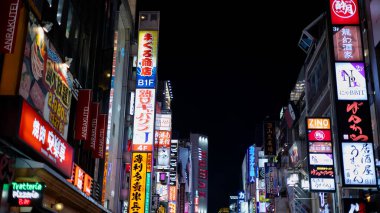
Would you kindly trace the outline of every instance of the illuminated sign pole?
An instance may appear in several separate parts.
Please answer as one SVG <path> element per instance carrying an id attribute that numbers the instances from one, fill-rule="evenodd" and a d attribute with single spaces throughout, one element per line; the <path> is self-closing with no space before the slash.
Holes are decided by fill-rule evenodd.
<path id="1" fill-rule="evenodd" d="M 132 153 L 133 158 L 131 168 L 131 175 L 129 201 L 129 212 L 140 213 L 150 213 L 151 203 L 151 185 L 152 179 L 151 175 L 152 171 L 152 161 L 154 141 L 155 108 L 157 71 L 157 65 L 159 25 L 159 12 L 145 12 L 140 12 L 138 40 L 138 54 L 136 80 L 136 89 L 134 119 L 133 130 Z"/>

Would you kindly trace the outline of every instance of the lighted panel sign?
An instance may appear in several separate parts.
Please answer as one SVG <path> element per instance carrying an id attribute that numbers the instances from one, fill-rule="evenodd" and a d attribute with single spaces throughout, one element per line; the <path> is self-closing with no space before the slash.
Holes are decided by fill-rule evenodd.
<path id="1" fill-rule="evenodd" d="M 336 189 L 335 179 L 334 162 L 331 133 L 331 128 L 330 118 L 306 118 L 306 129 L 309 146 L 308 151 L 309 164 L 310 190 L 314 192 L 321 192 L 326 191 L 334 192 Z"/>
<path id="2" fill-rule="evenodd" d="M 178 152 L 178 140 L 171 140 L 170 151 L 170 167 L 169 182 L 170 186 L 176 186 L 177 178 L 177 170 Z"/>
<path id="3" fill-rule="evenodd" d="M 265 163 L 265 178 L 266 198 L 273 198 L 277 196 L 278 196 L 278 174 L 277 165 L 274 163 Z"/>
<path id="4" fill-rule="evenodd" d="M 67 137 L 72 94 L 74 87 L 73 82 L 74 78 L 69 71 L 67 66 L 56 51 L 52 43 L 47 38 L 42 28 L 38 23 L 33 15 L 30 15 L 29 20 L 22 69 L 20 81 L 19 94 L 42 115 L 45 120 L 52 126 L 66 141 Z"/>
<path id="5" fill-rule="evenodd" d="M 136 88 L 155 88 L 156 83 L 157 67 L 158 42 L 158 31 L 139 31 L 138 54 L 138 58 L 136 82 Z"/>
<path id="6" fill-rule="evenodd" d="M 43 182 L 12 182 L 9 189 L 8 201 L 11 206 L 41 206 L 43 198 L 43 193 L 46 186 Z"/>
<path id="7" fill-rule="evenodd" d="M 365 67 L 364 63 L 354 62 L 336 62 L 335 65 L 335 70 L 337 90 L 337 94 L 338 100 L 367 100 L 366 80 L 364 67 Z"/>
<path id="8" fill-rule="evenodd" d="M 250 183 L 254 183 L 256 180 L 257 175 L 256 174 L 256 167 L 255 150 L 255 146 L 250 146 L 248 150 L 248 161 L 247 166 L 248 164 L 248 182 Z"/>
<path id="9" fill-rule="evenodd" d="M 333 38 L 334 46 L 335 60 L 338 61 L 359 61 L 363 60 L 362 46 L 360 32 L 360 27 L 358 26 L 344 26 L 340 27 L 338 26 L 334 26 L 333 29 L 334 33 Z"/>
<path id="10" fill-rule="evenodd" d="M 171 132 L 169 131 L 157 130 L 155 134 L 155 146 L 157 149 L 158 154 L 157 155 L 157 164 L 156 164 L 158 169 L 169 169 L 170 163 L 170 150 Z"/>
<path id="11" fill-rule="evenodd" d="M 357 0 L 330 0 L 330 10 L 331 20 L 332 24 L 342 25 L 359 24 L 359 17 L 358 4 Z"/>
<path id="12" fill-rule="evenodd" d="M 133 153 L 132 156 L 131 179 L 130 193 L 129 204 L 130 202 L 129 208 L 129 212 L 140 213 L 145 213 L 146 192 L 147 174 L 147 163 L 148 153 Z"/>
<path id="13" fill-rule="evenodd" d="M 71 177 L 71 173 L 73 164 L 73 158 L 74 150 L 44 119 L 39 116 L 30 105 L 23 101 L 22 107 L 22 111 L 19 130 L 18 134 L 20 139 L 31 148 L 57 169 L 61 171 L 66 177 Z"/>
<path id="14" fill-rule="evenodd" d="M 156 114 L 156 118 L 155 129 L 158 130 L 162 130 L 171 131 L 171 120 L 172 122 L 171 114 Z"/>
<path id="15" fill-rule="evenodd" d="M 374 159 L 373 144 L 371 143 L 344 142 L 341 144 L 342 148 L 343 165 L 344 177 L 344 183 L 347 185 L 357 185 L 362 186 L 360 185 L 371 186 L 377 186 L 376 172 L 374 163 Z"/>
<path id="16" fill-rule="evenodd" d="M 152 151 L 153 147 L 154 131 L 155 99 L 155 89 L 136 89 L 135 113 L 134 114 L 134 123 L 133 138 L 132 151 Z"/>
<path id="17" fill-rule="evenodd" d="M 274 155 L 276 154 L 275 131 L 275 122 L 264 122 L 264 147 L 265 147 L 264 151 L 265 155 Z"/>
<path id="18" fill-rule="evenodd" d="M 78 165 L 74 164 L 73 174 L 71 178 L 72 179 L 66 179 L 75 186 L 81 191 L 82 191 L 88 196 L 92 195 L 91 194 L 92 180 L 91 176 L 87 174 L 84 170 L 79 167 Z"/>

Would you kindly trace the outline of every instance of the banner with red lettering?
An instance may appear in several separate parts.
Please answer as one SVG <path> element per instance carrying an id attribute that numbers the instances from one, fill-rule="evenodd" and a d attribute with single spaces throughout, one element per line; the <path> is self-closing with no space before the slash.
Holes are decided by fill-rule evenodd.
<path id="1" fill-rule="evenodd" d="M 2 0 L 0 3 L 0 14 L 2 14 L 2 18 L 0 20 L 0 52 L 5 54 L 8 53 L 13 53 L 14 49 L 17 30 L 19 16 L 20 12 L 20 8 L 22 3 L 20 0 Z"/>
<path id="2" fill-rule="evenodd" d="M 104 159 L 105 150 L 105 146 L 107 122 L 107 114 L 99 114 L 98 117 L 97 134 L 97 138 L 95 146 L 95 150 L 93 153 L 94 158 L 100 158 Z"/>
<path id="3" fill-rule="evenodd" d="M 74 139 L 77 140 L 82 140 L 88 142 L 90 138 L 91 123 L 90 122 L 91 116 L 90 118 L 90 113 L 92 94 L 92 90 L 90 89 L 82 89 L 79 91 L 78 98 L 78 102 L 76 108 L 75 130 L 75 134 Z"/>

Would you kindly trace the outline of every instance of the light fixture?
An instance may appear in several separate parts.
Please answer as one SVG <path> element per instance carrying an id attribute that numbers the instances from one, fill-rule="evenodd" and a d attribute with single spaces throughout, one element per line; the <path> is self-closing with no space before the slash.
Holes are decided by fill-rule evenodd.
<path id="1" fill-rule="evenodd" d="M 57 211 L 59 211 L 63 210 L 64 206 L 64 204 L 60 202 L 59 202 L 55 204 L 54 207 Z"/>
<path id="2" fill-rule="evenodd" d="M 51 22 L 46 21 L 44 22 L 43 23 L 43 27 L 42 27 L 45 32 L 47 33 L 52 29 L 53 25 L 53 23 Z"/>

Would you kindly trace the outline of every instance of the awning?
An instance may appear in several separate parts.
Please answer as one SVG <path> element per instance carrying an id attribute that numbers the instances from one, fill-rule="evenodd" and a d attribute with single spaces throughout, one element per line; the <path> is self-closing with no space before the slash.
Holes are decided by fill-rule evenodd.
<path id="1" fill-rule="evenodd" d="M 23 177 L 25 180 L 29 180 L 34 179 L 38 181 L 44 182 L 47 186 L 45 190 L 46 194 L 54 195 L 59 198 L 60 202 L 71 206 L 80 212 L 106 212 L 112 213 L 97 202 L 91 197 L 88 196 L 83 192 L 70 183 L 58 173 L 43 163 L 23 158 L 16 158 L 16 178 L 21 181 Z"/>

